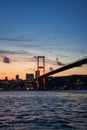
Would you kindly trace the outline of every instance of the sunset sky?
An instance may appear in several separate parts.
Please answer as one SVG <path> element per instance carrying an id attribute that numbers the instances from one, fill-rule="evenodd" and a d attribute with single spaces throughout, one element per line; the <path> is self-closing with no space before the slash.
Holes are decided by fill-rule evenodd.
<path id="1" fill-rule="evenodd" d="M 15 78 L 15 75 L 18 74 L 21 76 L 19 77 L 25 79 L 25 74 L 28 73 L 34 73 L 36 69 L 37 66 L 36 61 L 36 56 L 40 55 L 41 56 L 45 55 L 46 59 L 46 72 L 49 72 L 51 68 L 55 69 L 79 59 L 83 57 L 87 56 L 87 0 L 0 0 L 0 79 L 4 79 L 6 75 L 9 79 Z M 84 66 L 76 68 L 71 69 L 60 73 L 58 75 L 84 74 L 87 74 L 87 65 L 84 65 Z"/>

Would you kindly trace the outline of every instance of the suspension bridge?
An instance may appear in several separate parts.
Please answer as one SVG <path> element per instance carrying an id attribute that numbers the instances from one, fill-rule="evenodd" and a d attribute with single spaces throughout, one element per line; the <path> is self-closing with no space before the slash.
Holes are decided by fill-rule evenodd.
<path id="1" fill-rule="evenodd" d="M 43 80 L 43 84 L 45 85 L 45 78 L 47 77 L 55 74 L 61 72 L 75 67 L 79 67 L 84 64 L 87 64 L 87 57 L 85 57 L 76 61 L 74 61 L 74 62 L 64 66 L 60 68 L 59 68 L 47 73 L 45 73 L 45 57 L 43 56 L 38 56 L 37 59 L 37 71 L 40 71 L 40 69 L 43 69 L 43 75 L 40 76 L 39 74 L 36 78 L 37 79 L 33 79 L 38 81 L 37 86 L 38 88 L 39 86 L 39 80 L 43 79 L 41 80 Z M 39 64 L 39 59 L 41 58 L 43 63 L 41 67 Z"/>
<path id="2" fill-rule="evenodd" d="M 87 57 L 80 59 L 74 62 L 64 66 L 60 68 L 59 68 L 47 73 L 40 76 L 38 78 L 48 77 L 48 76 L 61 72 L 72 68 L 81 66 L 82 65 L 87 63 Z"/>

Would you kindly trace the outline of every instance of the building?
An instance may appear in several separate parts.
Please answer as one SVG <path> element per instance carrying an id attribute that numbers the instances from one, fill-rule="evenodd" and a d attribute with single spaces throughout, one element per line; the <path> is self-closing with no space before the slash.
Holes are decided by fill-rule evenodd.
<path id="1" fill-rule="evenodd" d="M 34 74 L 30 73 L 31 74 L 26 73 L 26 80 L 30 80 L 34 79 Z"/>
<path id="2" fill-rule="evenodd" d="M 28 80 L 28 73 L 26 73 L 26 80 Z"/>
<path id="3" fill-rule="evenodd" d="M 5 77 L 5 81 L 9 80 L 8 79 L 8 77 Z"/>
<path id="4" fill-rule="evenodd" d="M 34 74 L 30 73 L 29 75 L 28 73 L 28 79 L 30 80 L 34 79 Z"/>
<path id="5" fill-rule="evenodd" d="M 19 75 L 16 75 L 16 81 L 19 81 Z"/>

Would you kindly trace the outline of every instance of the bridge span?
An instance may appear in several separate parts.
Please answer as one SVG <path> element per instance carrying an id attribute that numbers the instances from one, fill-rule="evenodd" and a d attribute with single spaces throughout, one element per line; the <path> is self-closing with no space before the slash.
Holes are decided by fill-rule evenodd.
<path id="1" fill-rule="evenodd" d="M 38 77 L 38 80 L 42 78 L 48 77 L 49 76 L 63 71 L 76 67 L 78 67 L 84 64 L 87 64 L 87 57 L 80 59 L 74 62 L 64 66 L 60 68 L 54 70 L 45 74 Z"/>

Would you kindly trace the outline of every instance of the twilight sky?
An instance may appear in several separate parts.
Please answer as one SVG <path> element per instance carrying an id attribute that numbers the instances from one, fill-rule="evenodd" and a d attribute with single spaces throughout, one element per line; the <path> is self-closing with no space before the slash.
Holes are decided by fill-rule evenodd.
<path id="1" fill-rule="evenodd" d="M 49 67 L 54 69 L 62 66 L 85 56 L 87 56 L 87 0 L 0 0 L 0 79 L 5 78 L 3 77 L 8 76 L 9 79 L 14 78 L 16 74 L 20 74 L 20 78 L 25 78 L 25 73 L 27 73 L 34 72 L 36 68 L 36 60 L 35 56 L 40 55 L 45 55 L 46 57 L 46 72 L 50 71 Z M 67 71 L 59 73 L 58 75 L 80 74 L 87 74 L 87 65 L 82 66 L 84 67 L 75 68 Z"/>

